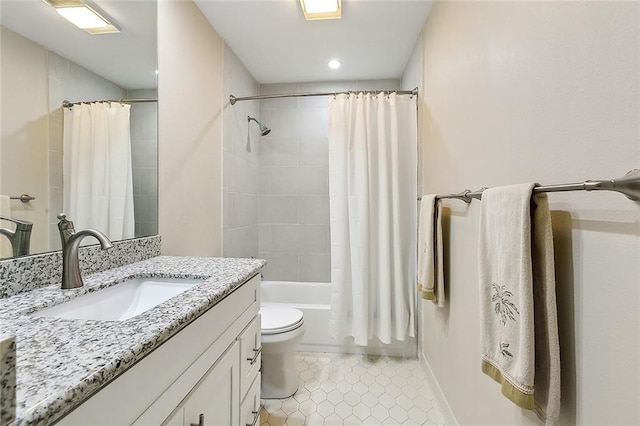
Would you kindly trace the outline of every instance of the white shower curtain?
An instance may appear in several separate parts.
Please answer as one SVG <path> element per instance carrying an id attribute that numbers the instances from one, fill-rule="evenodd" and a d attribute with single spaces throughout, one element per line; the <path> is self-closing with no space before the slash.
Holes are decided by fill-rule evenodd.
<path id="1" fill-rule="evenodd" d="M 65 212 L 74 223 L 76 230 L 91 228 L 104 232 L 111 240 L 130 238 L 134 236 L 135 223 L 134 217 L 132 167 L 130 133 L 130 104 L 98 102 L 96 103 L 75 105 L 70 108 L 64 108 L 64 132 L 63 165 L 64 186 L 63 201 Z"/>
<path id="2" fill-rule="evenodd" d="M 331 332 L 337 338 L 352 336 L 357 345 L 366 346 L 374 337 L 387 344 L 414 336 L 414 312 L 416 264 L 417 168 L 417 121 L 416 100 L 412 95 L 341 94 L 329 100 L 329 166 L 332 299 L 331 297 Z"/>

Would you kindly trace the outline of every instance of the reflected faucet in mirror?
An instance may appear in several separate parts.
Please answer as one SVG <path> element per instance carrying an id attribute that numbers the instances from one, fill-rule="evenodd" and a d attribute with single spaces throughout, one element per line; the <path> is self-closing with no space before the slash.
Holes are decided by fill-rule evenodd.
<path id="1" fill-rule="evenodd" d="M 9 240 L 11 242 L 13 255 L 15 257 L 27 255 L 29 254 L 31 233 L 33 225 L 33 222 L 26 221 L 0 216 L 0 220 L 10 221 L 16 225 L 15 231 L 7 228 L 0 228 L 0 234 L 6 236 Z"/>
<path id="2" fill-rule="evenodd" d="M 61 289 L 70 289 L 82 287 L 83 283 L 79 265 L 79 255 L 78 251 L 83 237 L 92 236 L 98 240 L 103 250 L 113 247 L 113 245 L 109 238 L 101 232 L 93 229 L 85 229 L 76 232 L 72 221 L 66 219 L 66 213 L 61 213 L 56 216 L 59 220 L 58 226 L 62 244 L 63 264 L 62 285 Z"/>

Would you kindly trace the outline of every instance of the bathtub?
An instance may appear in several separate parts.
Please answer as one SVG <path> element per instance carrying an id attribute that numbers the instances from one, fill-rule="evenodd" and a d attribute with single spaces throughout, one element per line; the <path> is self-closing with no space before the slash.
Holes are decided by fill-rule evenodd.
<path id="1" fill-rule="evenodd" d="M 329 337 L 328 325 L 330 318 L 330 299 L 331 283 L 296 282 L 278 281 L 261 281 L 261 306 L 283 306 L 296 308 L 303 311 L 305 331 L 303 338 L 298 347 L 299 351 L 318 352 L 338 352 L 337 342 Z"/>
<path id="2" fill-rule="evenodd" d="M 367 347 L 356 346 L 351 338 L 340 340 L 332 339 L 329 334 L 331 287 L 331 283 L 277 281 L 261 281 L 261 306 L 278 306 L 293 307 L 303 311 L 305 331 L 303 338 L 297 349 L 298 351 L 313 352 L 360 353 L 412 357 L 416 356 L 416 345 L 415 338 L 405 342 L 396 342 L 391 345 L 384 345 L 380 343 L 373 342 Z"/>

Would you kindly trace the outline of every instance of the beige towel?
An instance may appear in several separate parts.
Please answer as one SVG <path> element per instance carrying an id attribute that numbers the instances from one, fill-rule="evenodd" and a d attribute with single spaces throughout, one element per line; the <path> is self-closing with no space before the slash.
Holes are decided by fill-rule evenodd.
<path id="1" fill-rule="evenodd" d="M 0 235 L 0 258 L 5 258 L 13 256 L 13 252 L 11 243 L 7 237 L 3 235 Z M 5 195 L 0 195 L 0 216 L 7 217 L 11 217 L 10 201 L 10 197 Z M 5 228 L 13 230 L 15 226 L 11 223 L 7 221 L 0 220 L 0 228 Z"/>
<path id="2" fill-rule="evenodd" d="M 419 222 L 418 246 L 419 248 L 418 257 L 418 289 L 423 299 L 431 300 L 439 306 L 443 308 L 445 299 L 444 294 L 443 255 L 441 214 L 441 206 L 435 195 L 422 195 Z"/>
<path id="3" fill-rule="evenodd" d="M 485 190 L 482 197 L 479 250 L 482 344 L 482 371 L 502 385 L 502 393 L 516 404 L 527 409 L 533 409 L 539 418 L 547 424 L 554 424 L 558 419 L 560 403 L 560 367 L 552 235 L 550 215 L 546 194 L 537 194 L 532 198 L 534 183 Z"/>

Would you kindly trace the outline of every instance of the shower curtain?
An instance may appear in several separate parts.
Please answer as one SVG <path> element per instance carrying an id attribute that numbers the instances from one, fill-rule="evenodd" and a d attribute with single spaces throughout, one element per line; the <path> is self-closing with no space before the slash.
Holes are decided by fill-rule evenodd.
<path id="1" fill-rule="evenodd" d="M 414 336 L 414 284 L 416 272 L 417 198 L 417 121 L 416 98 L 410 95 L 360 94 L 340 94 L 329 101 L 329 170 L 332 298 L 330 330 L 335 338 L 352 337 L 357 345 L 365 346 L 375 337 L 386 344 Z"/>
<path id="2" fill-rule="evenodd" d="M 64 208 L 68 218 L 74 222 L 76 230 L 93 228 L 105 233 L 112 240 L 130 238 L 134 237 L 135 222 L 134 217 L 132 169 L 130 133 L 130 105 L 117 103 L 97 102 L 88 104 L 80 104 L 64 109 L 63 160 L 63 174 L 64 178 L 63 199 Z"/>

